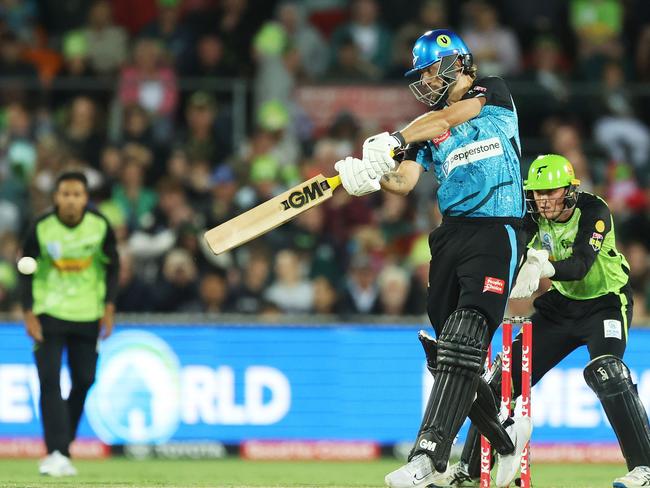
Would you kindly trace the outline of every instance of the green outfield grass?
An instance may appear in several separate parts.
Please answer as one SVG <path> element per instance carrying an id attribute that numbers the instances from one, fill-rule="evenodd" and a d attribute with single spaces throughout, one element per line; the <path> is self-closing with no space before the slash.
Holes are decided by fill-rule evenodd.
<path id="1" fill-rule="evenodd" d="M 186 487 L 381 487 L 386 473 L 399 466 L 401 462 L 394 460 L 384 460 L 373 462 L 258 462 L 235 459 L 210 460 L 155 460 L 137 461 L 116 458 L 100 461 L 85 461 L 81 460 L 74 462 L 80 473 L 78 477 L 57 479 L 42 477 L 37 474 L 37 464 L 35 460 L 0 460 L 0 486 L 4 488 L 53 487 Z M 540 464 L 533 467 L 533 487 L 538 488 L 598 488 L 611 487 L 612 480 L 627 471 L 623 465 L 586 465 L 570 464 L 562 465 Z"/>

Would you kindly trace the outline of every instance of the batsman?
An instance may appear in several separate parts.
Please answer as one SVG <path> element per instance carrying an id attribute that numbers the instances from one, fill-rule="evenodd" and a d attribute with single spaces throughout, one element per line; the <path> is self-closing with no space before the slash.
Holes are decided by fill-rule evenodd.
<path id="1" fill-rule="evenodd" d="M 428 106 L 428 111 L 397 132 L 376 134 L 363 143 L 363 159 L 347 158 L 335 164 L 345 189 L 352 195 L 361 196 L 380 189 L 402 195 L 409 194 L 425 171 L 432 171 L 438 181 L 437 199 L 443 218 L 442 225 L 431 233 L 429 243 L 432 257 L 429 271 L 428 316 L 439 340 L 428 356 L 435 380 L 408 463 L 384 477 L 390 488 L 423 488 L 437 483 L 447 469 L 452 444 L 468 414 L 499 452 L 498 486 L 508 486 L 514 477 L 532 428 L 529 418 L 506 419 L 505 426 L 499 419 L 495 398 L 481 375 L 491 337 L 501 323 L 516 270 L 524 249 L 523 221 L 525 206 L 520 165 L 520 147 L 517 112 L 507 84 L 499 77 L 478 77 L 471 52 L 461 38 L 453 31 L 440 29 L 426 32 L 416 42 L 413 49 L 413 69 L 405 74 L 419 76 L 410 86 L 415 97 Z M 396 169 L 392 153 L 404 153 L 402 161 Z"/>
<path id="2" fill-rule="evenodd" d="M 551 288 L 534 301 L 532 361 L 532 385 L 536 384 L 546 373 L 577 348 L 586 345 L 591 360 L 584 369 L 584 380 L 596 394 L 616 435 L 629 472 L 612 483 L 614 488 L 650 487 L 650 428 L 647 415 L 623 358 L 626 346 L 633 305 L 628 263 L 616 247 L 613 217 L 605 201 L 595 195 L 578 190 L 580 182 L 575 176 L 571 163 L 563 156 L 550 154 L 537 158 L 531 165 L 524 186 L 527 196 L 528 213 L 525 225 L 531 238 L 526 260 L 522 265 L 510 298 L 528 298 L 539 288 L 540 278 L 551 278 Z M 477 486 L 480 473 L 479 433 L 471 426 L 460 462 L 450 468 L 450 478 L 439 486 Z M 512 362 L 513 399 L 521 394 L 521 334 L 513 341 Z M 500 389 L 499 361 L 495 361 L 496 369 L 491 376 L 491 385 L 496 394 Z"/>

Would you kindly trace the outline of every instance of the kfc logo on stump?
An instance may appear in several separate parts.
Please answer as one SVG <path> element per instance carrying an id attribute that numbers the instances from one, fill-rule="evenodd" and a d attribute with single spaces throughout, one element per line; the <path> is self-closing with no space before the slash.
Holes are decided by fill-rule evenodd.
<path id="1" fill-rule="evenodd" d="M 486 275 L 484 282 L 483 293 L 490 292 L 499 294 L 503 294 L 505 286 L 505 280 L 487 276 Z"/>

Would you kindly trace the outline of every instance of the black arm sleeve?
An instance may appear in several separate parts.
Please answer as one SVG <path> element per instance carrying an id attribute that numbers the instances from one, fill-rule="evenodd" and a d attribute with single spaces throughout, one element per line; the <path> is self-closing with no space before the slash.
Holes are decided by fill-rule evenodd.
<path id="1" fill-rule="evenodd" d="M 404 150 L 400 155 L 399 161 L 409 160 L 416 161 L 418 153 L 421 148 L 425 147 L 425 143 L 409 143 Z"/>
<path id="2" fill-rule="evenodd" d="M 483 97 L 486 99 L 486 105 L 491 105 L 505 108 L 509 110 L 514 110 L 511 93 L 505 81 L 497 76 L 492 76 L 490 77 L 480 78 L 476 80 L 468 91 L 461 99 L 463 100 L 472 98 Z"/>
<path id="3" fill-rule="evenodd" d="M 20 295 L 22 307 L 24 311 L 31 310 L 33 305 L 33 290 L 32 286 L 33 282 L 33 275 L 26 275 L 20 274 Z M 36 229 L 36 223 L 30 229 L 26 236 L 23 244 L 22 255 L 28 257 L 32 257 L 36 260 L 40 255 L 40 249 Z"/>
<path id="4" fill-rule="evenodd" d="M 105 303 L 114 303 L 118 292 L 119 264 L 119 255 L 118 255 L 115 235 L 109 223 L 107 221 L 107 228 L 102 250 L 108 261 L 106 265 L 106 292 Z"/>
<path id="5" fill-rule="evenodd" d="M 576 237 L 572 247 L 572 256 L 566 259 L 552 263 L 555 269 L 555 273 L 551 280 L 558 281 L 577 281 L 584 278 L 595 261 L 601 249 L 605 236 L 611 229 L 611 214 L 606 204 L 601 200 L 594 197 L 581 211 Z"/>

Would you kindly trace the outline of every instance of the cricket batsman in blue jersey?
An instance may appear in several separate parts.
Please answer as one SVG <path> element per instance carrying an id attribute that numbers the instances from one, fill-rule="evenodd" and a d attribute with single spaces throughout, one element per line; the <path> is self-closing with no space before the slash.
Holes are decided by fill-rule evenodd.
<path id="1" fill-rule="evenodd" d="M 435 486 L 447 469 L 452 444 L 467 416 L 491 442 L 498 454 L 497 486 L 508 486 L 514 478 L 525 446 L 531 435 L 532 424 L 529 418 L 499 419 L 496 396 L 481 375 L 492 336 L 501 323 L 509 295 L 525 247 L 523 225 L 525 205 L 520 164 L 520 143 L 516 108 L 506 83 L 499 77 L 478 77 L 471 52 L 461 38 L 453 31 L 442 29 L 425 32 L 416 42 L 413 49 L 413 69 L 405 74 L 420 76 L 409 87 L 417 98 L 430 109 L 398 132 L 377 134 L 364 141 L 362 160 L 349 157 L 336 163 L 344 188 L 352 195 L 361 196 L 380 189 L 405 196 L 414 188 L 423 172 L 432 170 L 438 182 L 437 198 L 443 218 L 442 225 L 431 233 L 429 243 L 432 257 L 429 271 L 428 314 L 438 341 L 428 341 L 427 358 L 435 380 L 416 440 L 407 464 L 387 475 L 385 481 L 390 488 L 421 488 Z M 393 155 L 401 152 L 404 157 L 397 168 Z"/>

